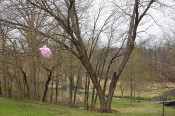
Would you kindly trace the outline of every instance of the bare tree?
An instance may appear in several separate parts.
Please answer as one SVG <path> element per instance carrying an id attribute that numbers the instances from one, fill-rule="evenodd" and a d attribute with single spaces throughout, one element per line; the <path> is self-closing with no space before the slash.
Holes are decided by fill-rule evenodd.
<path id="1" fill-rule="evenodd" d="M 97 71 L 92 60 L 91 59 L 92 53 L 97 44 L 99 38 L 98 34 L 99 36 L 103 30 L 107 29 L 105 28 L 109 22 L 114 13 L 114 12 L 111 13 L 106 20 L 100 30 L 97 34 L 96 38 L 91 38 L 92 42 L 90 52 L 87 48 L 83 37 L 83 32 L 81 24 L 83 23 L 82 15 L 86 14 L 85 11 L 89 6 L 90 1 L 88 0 L 81 2 L 83 1 L 68 0 L 70 1 L 64 0 L 65 1 L 47 0 L 37 0 L 39 1 L 33 0 L 26 0 L 28 1 L 23 3 L 28 4 L 29 4 L 34 7 L 41 10 L 43 12 L 41 13 L 46 13 L 49 17 L 55 20 L 56 22 L 55 21 L 56 26 L 60 26 L 60 32 L 52 34 L 42 30 L 35 27 L 33 27 L 33 30 L 39 34 L 54 40 L 60 44 L 62 44 L 64 47 L 78 58 L 87 71 L 99 97 L 101 107 L 101 111 L 106 112 L 111 112 L 111 103 L 117 82 L 127 62 L 134 47 L 135 41 L 137 34 L 137 29 L 142 19 L 145 15 L 150 7 L 154 2 L 155 0 L 146 1 L 146 5 L 143 7 L 141 7 L 142 2 L 138 0 L 136 0 L 132 2 L 130 2 L 131 4 L 129 8 L 132 9 L 132 13 L 129 16 L 130 23 L 126 41 L 126 46 L 124 51 L 124 55 L 120 64 L 117 70 L 113 74 L 113 76 L 109 87 L 108 96 L 106 100 L 105 99 L 104 93 L 100 84 L 98 76 L 99 76 Z M 13 21 L 1 18 L 0 20 L 4 26 L 5 25 L 10 24 L 15 26 L 17 28 L 23 28 L 24 30 L 28 30 L 31 28 L 27 25 L 19 22 L 13 20 Z M 72 42 L 75 48 L 76 49 L 71 49 L 69 45 L 67 45 L 64 40 L 64 42 L 60 40 L 60 37 L 63 37 Z M 141 11 L 140 8 L 144 8 Z"/>

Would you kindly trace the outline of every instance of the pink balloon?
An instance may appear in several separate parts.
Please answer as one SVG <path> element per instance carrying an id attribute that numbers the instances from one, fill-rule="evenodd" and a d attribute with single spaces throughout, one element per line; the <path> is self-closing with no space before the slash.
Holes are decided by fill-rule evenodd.
<path id="1" fill-rule="evenodd" d="M 45 45 L 44 46 L 40 48 L 41 54 L 44 58 L 50 58 L 52 53 L 50 49 Z"/>

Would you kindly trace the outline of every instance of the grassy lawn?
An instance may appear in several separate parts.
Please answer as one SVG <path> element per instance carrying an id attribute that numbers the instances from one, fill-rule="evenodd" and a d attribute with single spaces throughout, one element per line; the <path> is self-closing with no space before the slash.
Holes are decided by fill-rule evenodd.
<path id="1" fill-rule="evenodd" d="M 162 105 L 160 104 L 155 103 L 151 102 L 134 102 L 132 106 L 131 106 L 129 101 L 123 100 L 113 100 L 112 103 L 112 108 L 120 112 L 120 115 L 118 116 L 162 116 Z M 168 107 L 165 107 L 165 116 L 175 116 L 175 109 L 172 109 Z"/>
<path id="2" fill-rule="evenodd" d="M 100 113 L 96 112 L 80 110 L 66 107 L 63 107 L 56 105 L 44 103 L 34 101 L 20 100 L 10 99 L 0 98 L 0 116 L 61 116 L 59 115 L 67 116 L 86 116 L 93 115 L 91 116 L 101 115 Z"/>
<path id="3" fill-rule="evenodd" d="M 81 110 L 65 107 L 64 107 L 57 105 L 50 104 L 33 101 L 21 100 L 2 98 L 0 96 L 0 116 L 61 116 L 59 115 L 68 116 L 113 116 L 161 116 L 162 114 L 162 105 L 154 103 L 148 102 L 134 102 L 132 106 L 131 106 L 129 101 L 121 100 L 113 100 L 112 103 L 112 109 L 116 110 L 118 112 L 109 114 L 110 113 L 97 113 L 99 112 Z M 170 109 L 172 108 L 165 107 L 165 116 L 175 116 L 175 109 Z M 99 106 L 99 102 L 98 101 L 97 106 Z"/>

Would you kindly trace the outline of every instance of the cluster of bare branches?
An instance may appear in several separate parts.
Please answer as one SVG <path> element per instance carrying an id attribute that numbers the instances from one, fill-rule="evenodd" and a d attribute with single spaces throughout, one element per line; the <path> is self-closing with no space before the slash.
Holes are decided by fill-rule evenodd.
<path id="1" fill-rule="evenodd" d="M 89 86 L 92 86 L 93 90 L 91 106 L 94 107 L 98 95 L 100 101 L 101 111 L 107 112 L 111 112 L 111 102 L 117 83 L 124 68 L 135 46 L 135 42 L 138 32 L 138 26 L 142 25 L 141 21 L 145 16 L 156 0 L 146 0 L 142 1 L 138 0 L 130 1 L 125 0 L 123 1 L 108 1 L 104 0 L 99 3 L 89 0 L 81 1 L 83 0 L 9 0 L 5 1 L 1 1 L 0 4 L 2 6 L 0 16 L 1 46 L 1 54 L 0 58 L 2 75 L 2 82 L 4 83 L 5 91 L 9 89 L 9 95 L 11 95 L 12 85 L 15 85 L 15 89 L 16 89 L 23 93 L 20 97 L 24 98 L 28 98 L 36 100 L 40 100 L 42 95 L 42 100 L 43 102 L 47 100 L 47 93 L 51 92 L 50 100 L 53 101 L 54 92 L 53 90 L 53 85 L 56 84 L 55 98 L 55 102 L 57 102 L 59 89 L 57 85 L 62 85 L 62 100 L 64 97 L 67 86 L 69 82 L 69 101 L 70 105 L 74 105 L 76 100 L 76 94 L 77 90 L 81 85 L 85 86 L 85 106 L 88 110 L 89 104 L 88 106 Z M 42 58 L 41 57 L 38 50 L 40 46 L 47 44 L 52 49 L 53 53 L 52 58 L 47 60 Z M 51 91 L 49 91 L 50 84 L 52 87 Z M 115 68 L 112 66 L 115 62 Z M 73 82 L 75 78 L 77 82 Z M 104 94 L 108 94 L 107 98 Z M 84 78 L 84 83 L 81 82 Z M 108 81 L 111 84 L 107 85 Z"/>

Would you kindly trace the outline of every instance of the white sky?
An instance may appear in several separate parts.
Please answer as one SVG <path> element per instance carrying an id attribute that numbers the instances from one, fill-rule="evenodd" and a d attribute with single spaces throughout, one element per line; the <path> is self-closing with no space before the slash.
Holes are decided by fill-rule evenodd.
<path id="1" fill-rule="evenodd" d="M 171 9 L 166 7 L 166 8 L 162 6 L 156 6 L 157 10 L 153 9 L 149 9 L 148 13 L 154 18 L 154 22 L 149 16 L 143 18 L 142 22 L 144 22 L 148 20 L 152 20 L 150 22 L 143 25 L 138 28 L 138 31 L 140 31 L 147 29 L 147 30 L 145 31 L 149 34 L 144 33 L 140 33 L 139 36 L 140 37 L 141 35 L 141 38 L 137 38 L 136 42 L 139 42 L 143 40 L 148 38 L 149 36 L 148 34 L 156 36 L 159 38 L 161 38 L 163 35 L 162 31 L 160 27 L 160 25 L 163 29 L 163 31 L 167 31 L 168 33 L 168 25 L 169 25 L 173 22 L 170 18 L 174 17 L 175 20 L 175 16 L 172 14 L 175 14 L 175 9 L 174 11 Z M 90 26 L 88 27 L 92 28 L 93 26 L 93 21 L 94 15 L 97 15 L 98 11 L 99 8 L 101 4 L 104 5 L 104 8 L 102 12 L 101 19 L 97 22 L 99 28 L 102 24 L 103 24 L 104 20 L 108 17 L 111 11 L 111 3 L 113 0 L 92 0 L 94 4 L 94 6 L 90 11 L 92 15 L 91 20 L 90 18 L 91 22 L 89 24 Z M 116 22 L 116 25 L 120 25 L 121 26 L 117 27 L 117 31 L 116 34 L 120 33 L 121 31 L 128 30 L 126 25 L 128 25 L 129 21 L 127 21 L 120 19 L 121 22 Z M 156 0 L 163 3 L 167 5 L 175 6 L 175 1 L 173 0 Z M 108 39 L 107 38 L 103 33 L 101 36 L 101 39 L 102 43 L 106 43 Z M 115 0 L 118 3 L 116 4 L 121 4 L 121 2 L 128 1 L 130 2 L 128 3 L 135 1 L 133 0 Z M 146 27 L 150 27 L 151 28 L 146 29 L 148 28 Z M 156 41 L 160 41 L 158 40 L 153 40 Z M 155 2 L 153 5 L 156 4 Z M 139 0 L 142 1 L 144 0 Z M 161 8 L 161 12 L 160 10 Z M 117 34 L 116 36 L 118 36 Z"/>
<path id="2" fill-rule="evenodd" d="M 150 16 L 152 17 L 148 16 L 144 17 L 142 21 L 143 22 L 149 21 L 149 22 L 143 25 L 138 27 L 138 31 L 142 31 L 146 29 L 146 33 L 144 32 L 138 34 L 139 37 L 141 37 L 141 38 L 137 38 L 136 41 L 138 43 L 150 37 L 150 36 L 151 35 L 155 36 L 156 36 L 155 38 L 153 41 L 160 41 L 160 39 L 156 40 L 156 37 L 158 38 L 162 38 L 163 34 L 162 31 L 168 31 L 168 25 L 172 23 L 173 21 L 170 19 L 175 12 L 170 8 L 162 6 L 158 6 L 158 5 L 154 8 L 156 9 L 149 9 L 148 14 L 152 15 Z M 175 7 L 175 1 L 173 0 L 157 0 L 160 2 L 166 4 L 164 5 L 172 6 L 174 5 Z M 102 20 L 99 21 L 98 25 L 104 24 L 103 23 L 109 13 L 108 14 L 108 9 L 107 7 L 104 11 L 104 15 L 102 19 Z M 106 0 L 97 0 L 95 3 L 95 9 L 97 9 L 100 2 L 104 1 L 105 4 L 107 6 L 109 2 L 109 0 L 107 0 L 107 2 L 106 4 L 105 2 Z M 101 42 L 106 43 L 107 38 L 103 37 Z M 121 1 L 120 0 L 116 1 L 120 4 Z M 154 6 L 158 3 L 153 3 L 153 7 Z M 121 26 L 121 28 L 125 28 L 125 26 Z M 92 14 L 96 13 L 97 12 L 93 12 Z M 93 10 L 95 11 L 94 8 Z M 101 35 L 103 36 L 103 34 Z"/>
<path id="3" fill-rule="evenodd" d="M 172 19 L 171 20 L 173 14 L 175 13 L 172 7 L 167 7 L 159 6 L 156 8 L 158 8 L 157 10 L 153 9 L 151 9 L 147 12 L 153 17 L 154 20 L 152 20 L 148 23 L 141 27 L 139 28 L 143 28 L 141 29 L 148 27 L 148 25 L 152 25 L 152 27 L 150 27 L 147 31 L 149 34 L 157 36 L 157 40 L 155 37 L 153 41 L 155 41 L 157 43 L 161 43 L 161 42 L 163 38 L 162 38 L 164 33 L 162 32 L 169 32 L 169 26 L 172 24 L 170 23 L 175 23 Z M 175 1 L 173 0 L 159 0 L 159 2 L 163 3 L 169 6 L 175 6 Z M 146 20 L 144 17 L 143 21 Z M 154 4 L 156 4 L 155 2 Z"/>

